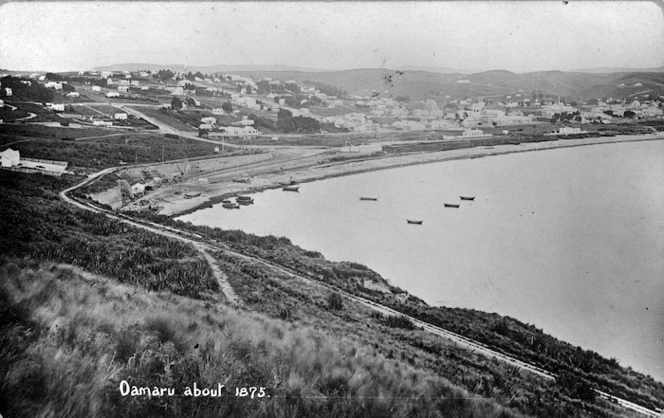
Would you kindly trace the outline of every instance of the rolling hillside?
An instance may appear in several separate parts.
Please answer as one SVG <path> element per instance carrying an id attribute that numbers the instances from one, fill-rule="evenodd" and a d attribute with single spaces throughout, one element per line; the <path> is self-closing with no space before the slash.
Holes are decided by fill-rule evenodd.
<path id="1" fill-rule="evenodd" d="M 371 68 L 333 71 L 283 66 L 240 66 L 234 65 L 198 66 L 138 64 L 121 64 L 97 68 L 97 70 L 125 70 L 147 69 L 155 71 L 161 68 L 171 68 L 183 71 L 200 71 L 204 73 L 232 72 L 257 79 L 265 77 L 283 81 L 290 80 L 298 81 L 311 80 L 339 87 L 347 91 L 350 95 L 395 97 L 408 95 L 413 101 L 434 98 L 445 100 L 507 95 L 522 92 L 529 95 L 534 91 L 551 96 L 559 96 L 574 99 L 584 99 L 608 97 L 619 99 L 632 97 L 638 92 L 650 90 L 650 94 L 660 95 L 664 93 L 664 73 L 658 68 L 635 72 L 605 72 L 611 69 L 598 69 L 597 73 L 586 72 L 541 71 L 519 74 L 503 70 L 494 70 L 470 74 L 462 70 L 458 72 L 436 72 L 420 70 L 397 70 L 378 68 Z"/>

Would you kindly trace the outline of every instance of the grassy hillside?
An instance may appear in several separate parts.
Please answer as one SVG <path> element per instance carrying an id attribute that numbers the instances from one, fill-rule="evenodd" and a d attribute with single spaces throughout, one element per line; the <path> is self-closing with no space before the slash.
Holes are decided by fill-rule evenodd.
<path id="1" fill-rule="evenodd" d="M 614 74 L 614 78 L 610 83 L 594 85 L 582 91 L 583 96 L 602 98 L 605 97 L 611 97 L 615 99 L 624 99 L 633 100 L 636 98 L 642 99 L 644 94 L 649 94 L 652 98 L 664 94 L 664 73 L 656 73 L 632 73 Z"/>
<path id="2" fill-rule="evenodd" d="M 119 133 L 115 131 L 89 130 L 66 128 L 50 128 L 43 126 L 19 125 L 0 125 L 0 150 L 11 148 L 20 152 L 25 157 L 67 161 L 70 167 L 102 169 L 119 165 L 120 161 L 142 164 L 164 160 L 169 160 L 219 155 L 214 152 L 215 145 L 185 138 L 170 138 L 157 134 Z M 91 138 L 72 141 L 76 138 Z"/>
<path id="3" fill-rule="evenodd" d="M 282 417 L 305 416 L 400 416 L 517 417 L 489 400 L 473 398 L 435 375 L 386 358 L 370 347 L 342 338 L 333 338 L 307 327 L 294 328 L 286 323 L 166 293 L 146 293 L 105 278 L 84 273 L 70 267 L 51 264 L 41 265 L 10 262 L 0 265 L 0 339 L 0 410 L 6 417 L 37 416 L 68 417 L 77 416 L 134 417 L 157 416 L 261 416 Z M 129 387 L 172 389 L 172 397 L 165 391 L 163 396 L 123 396 L 122 381 Z M 194 383 L 198 389 L 226 387 L 216 397 L 187 396 L 186 388 L 193 390 Z M 236 388 L 258 388 L 253 398 L 236 396 Z"/>

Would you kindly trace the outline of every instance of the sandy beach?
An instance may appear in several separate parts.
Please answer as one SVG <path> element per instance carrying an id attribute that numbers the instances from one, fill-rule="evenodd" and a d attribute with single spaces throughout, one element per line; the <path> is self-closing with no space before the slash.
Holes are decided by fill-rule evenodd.
<path id="1" fill-rule="evenodd" d="M 162 208 L 158 214 L 176 216 L 192 212 L 202 207 L 206 207 L 220 202 L 223 198 L 240 194 L 249 194 L 272 188 L 278 188 L 290 182 L 303 183 L 334 177 L 412 165 L 463 159 L 476 158 L 522 152 L 529 152 L 560 148 L 624 142 L 658 140 L 664 139 L 664 133 L 655 134 L 561 140 L 506 145 L 488 146 L 433 152 L 395 155 L 342 162 L 323 162 L 323 156 L 330 153 L 330 149 L 310 150 L 299 158 L 282 162 L 267 161 L 263 167 L 256 167 L 250 170 L 240 168 L 236 171 L 227 171 L 216 177 L 209 177 L 209 184 L 198 184 L 195 178 L 185 182 L 160 188 L 145 197 Z M 200 193 L 200 197 L 184 198 L 184 193 Z M 249 182 L 243 183 L 232 180 L 238 176 L 242 176 Z M 203 178 L 206 173 L 200 173 Z"/>

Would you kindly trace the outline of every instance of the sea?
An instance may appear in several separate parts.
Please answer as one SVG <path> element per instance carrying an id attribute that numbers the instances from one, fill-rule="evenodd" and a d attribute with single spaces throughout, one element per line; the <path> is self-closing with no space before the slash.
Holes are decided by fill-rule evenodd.
<path id="1" fill-rule="evenodd" d="M 194 224 L 241 230 L 258 235 L 285 236 L 304 249 L 319 251 L 329 260 L 358 262 L 370 267 L 392 283 L 433 305 L 474 309 L 506 315 L 534 325 L 557 338 L 594 351 L 664 382 L 664 140 L 571 147 L 416 165 L 328 179 L 301 184 L 298 192 L 270 190 L 255 194 L 255 204 L 231 211 L 217 205 L 177 218 Z M 473 201 L 461 200 L 459 196 L 475 197 Z M 445 207 L 445 203 L 460 205 L 456 208 Z M 422 221 L 421 225 L 411 224 L 407 220 Z"/>

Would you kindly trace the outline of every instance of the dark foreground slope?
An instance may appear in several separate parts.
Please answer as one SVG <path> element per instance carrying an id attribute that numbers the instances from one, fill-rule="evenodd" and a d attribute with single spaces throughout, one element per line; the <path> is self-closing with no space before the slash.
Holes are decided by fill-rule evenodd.
<path id="1" fill-rule="evenodd" d="M 370 346 L 349 339 L 331 338 L 326 333 L 253 314 L 167 293 L 151 293 L 96 275 L 86 274 L 68 266 L 41 264 L 4 262 L 0 269 L 0 334 L 1 386 L 0 409 L 5 416 L 130 417 L 163 416 L 259 416 L 282 417 L 305 416 L 435 416 L 518 417 L 490 400 L 475 399 L 433 373 L 419 370 L 400 361 L 387 359 Z M 197 391 L 212 388 L 216 396 L 196 396 Z M 236 396 L 242 389 L 247 388 L 248 396 Z M 132 395 L 132 390 L 143 390 L 140 395 Z"/>

